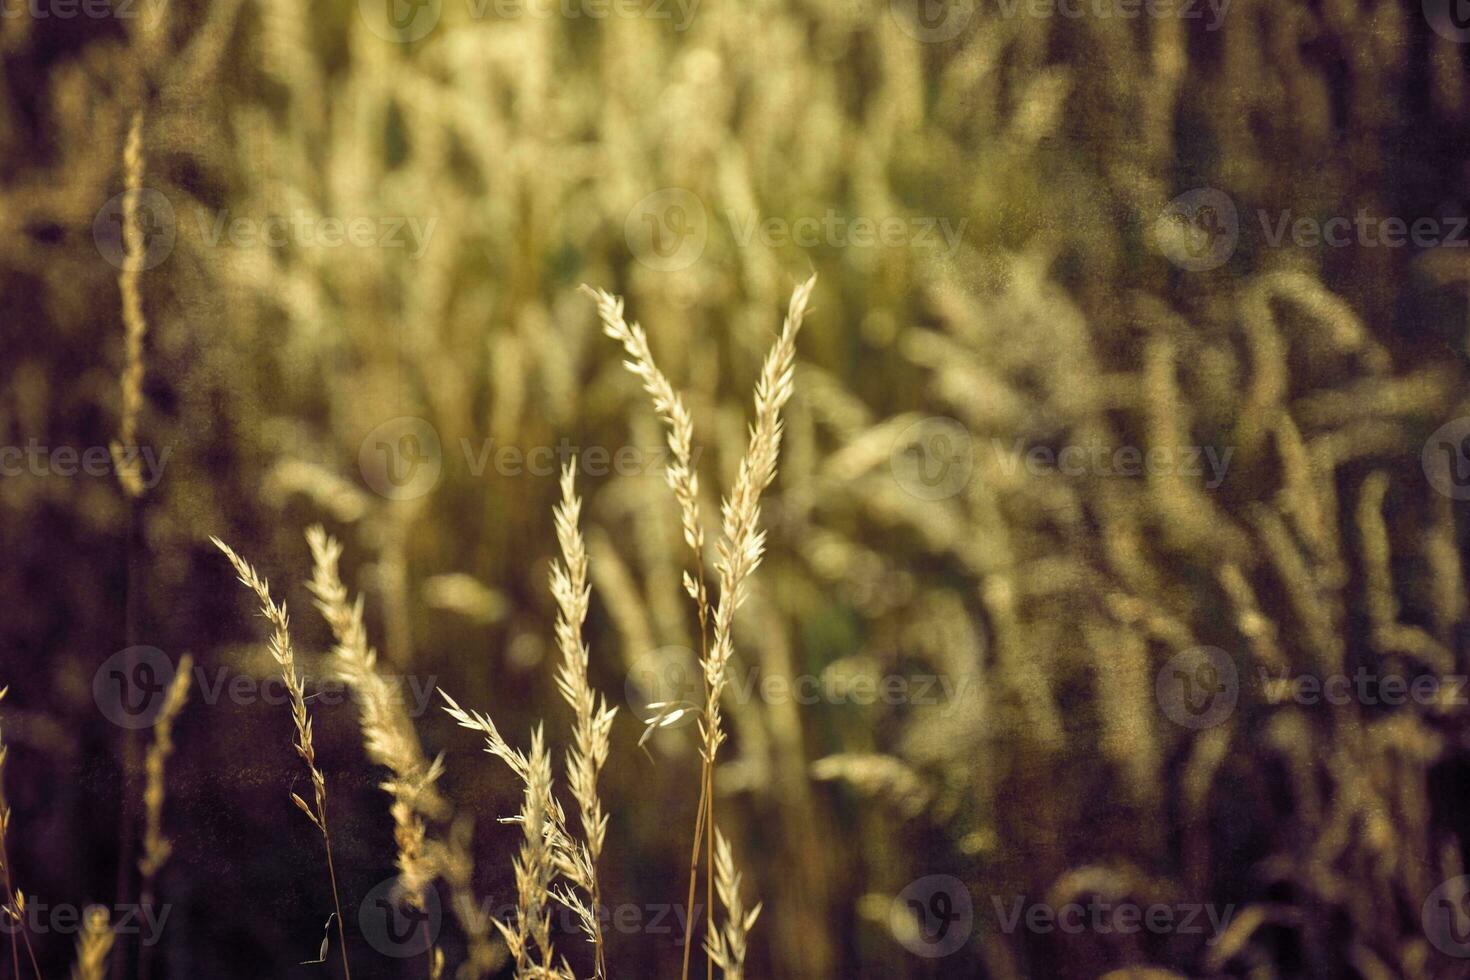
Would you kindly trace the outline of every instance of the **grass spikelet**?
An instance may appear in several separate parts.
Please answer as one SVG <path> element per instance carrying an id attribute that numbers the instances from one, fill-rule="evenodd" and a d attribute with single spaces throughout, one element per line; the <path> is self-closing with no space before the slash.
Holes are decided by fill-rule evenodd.
<path id="1" fill-rule="evenodd" d="M 712 931 L 705 946 L 712 962 L 720 968 L 726 980 L 742 980 L 748 935 L 760 914 L 762 906 L 759 902 L 747 912 L 740 894 L 741 876 L 736 868 L 730 844 L 723 834 L 716 829 L 713 867 L 715 887 L 726 915 L 723 927 L 718 931 Z"/>
<path id="2" fill-rule="evenodd" d="M 556 531 L 562 554 L 562 563 L 552 566 L 551 589 L 559 611 L 555 632 L 562 659 L 557 676 L 558 689 L 574 713 L 573 744 L 566 761 L 567 780 L 581 815 L 586 851 L 585 885 L 592 913 L 583 917 L 584 926 L 595 948 L 596 976 L 606 977 L 605 954 L 599 915 L 600 893 L 595 868 L 601 853 L 608 817 L 603 811 L 595 784 L 608 755 L 610 730 L 617 711 L 593 693 L 588 678 L 590 654 L 581 636 L 590 598 L 586 546 L 579 527 L 581 500 L 575 492 L 575 459 L 565 467 L 561 476 L 562 502 L 554 509 Z"/>
<path id="3" fill-rule="evenodd" d="M 537 790 L 536 797 L 544 806 L 536 817 L 540 835 L 545 839 L 555 872 L 565 875 L 573 884 L 590 892 L 592 885 L 592 872 L 585 848 L 574 845 L 567 829 L 565 812 L 550 790 L 548 773 L 548 789 L 544 794 Z M 482 712 L 464 709 L 449 695 L 441 689 L 439 693 L 446 703 L 444 709 L 460 726 L 480 733 L 485 739 L 485 751 L 502 760 L 522 783 L 528 798 L 532 791 L 532 780 L 540 777 L 533 771 L 534 759 L 506 742 L 490 717 Z M 584 924 L 593 910 L 567 889 L 551 889 L 548 879 L 548 893 L 574 912 Z M 502 821 L 524 826 L 527 818 L 524 809 L 520 814 Z M 506 937 L 513 956 L 517 947 Z M 496 925 L 504 935 L 505 927 L 497 921 Z"/>
<path id="4" fill-rule="evenodd" d="M 679 394 L 655 363 L 644 329 L 636 322 L 630 325 L 624 320 L 622 299 L 584 285 L 582 291 L 595 300 L 606 335 L 621 343 L 629 359 L 624 362 L 625 367 L 642 381 L 645 391 L 652 397 L 655 411 L 667 427 L 671 459 L 666 468 L 666 476 L 679 504 L 685 542 L 693 552 L 696 570 L 702 575 L 704 535 L 698 500 L 698 476 L 694 468 L 693 447 L 693 421 Z M 702 590 L 696 597 L 703 612 L 705 602 Z"/>
<path id="5" fill-rule="evenodd" d="M 217 537 L 211 537 L 212 543 L 222 551 L 233 567 L 241 583 L 257 596 L 262 614 L 271 625 L 270 653 L 279 665 L 290 702 L 292 719 L 296 734 L 295 749 L 308 769 L 314 792 L 314 807 L 293 792 L 289 796 L 320 832 L 324 842 L 339 935 L 339 946 L 345 975 L 350 979 L 350 967 L 347 960 L 345 937 L 326 810 L 327 791 L 324 777 L 316 763 L 312 733 L 312 723 L 306 708 L 303 682 L 297 670 L 294 651 L 289 634 L 289 620 L 285 606 L 276 604 L 270 593 L 268 582 L 259 575 L 253 567 Z"/>
<path id="6" fill-rule="evenodd" d="M 547 819 L 548 810 L 552 804 L 552 779 L 550 758 L 544 747 L 543 730 L 539 727 L 533 732 L 530 754 L 526 761 L 525 796 L 519 819 L 524 837 L 519 856 L 514 861 L 517 896 L 517 918 L 513 924 L 496 922 L 515 960 L 517 978 L 559 977 L 565 974 L 553 966 L 554 952 L 551 941 L 551 922 L 547 907 L 555 864 Z M 540 964 L 534 962 L 532 952 L 539 952 Z"/>
<path id="7" fill-rule="evenodd" d="M 522 782 L 526 781 L 530 763 L 523 752 L 510 746 L 504 739 L 490 717 L 482 712 L 464 709 L 448 694 L 441 689 L 439 693 L 446 703 L 444 709 L 460 726 L 480 733 L 485 739 L 485 751 L 503 761 Z"/>

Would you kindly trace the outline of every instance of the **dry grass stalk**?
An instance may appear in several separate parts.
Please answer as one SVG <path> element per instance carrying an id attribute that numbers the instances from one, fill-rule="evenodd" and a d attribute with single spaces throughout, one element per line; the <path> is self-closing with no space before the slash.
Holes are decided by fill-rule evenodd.
<path id="1" fill-rule="evenodd" d="M 667 427 L 671 456 L 665 475 L 679 505 L 684 539 L 692 553 L 694 574 L 684 574 L 684 587 L 696 605 L 700 633 L 701 661 L 709 660 L 708 632 L 709 608 L 704 559 L 704 534 L 698 499 L 698 478 L 693 459 L 693 420 L 682 399 L 654 361 L 645 332 L 637 322 L 629 325 L 623 317 L 624 302 L 606 291 L 583 287 L 583 291 L 594 298 L 606 334 L 621 343 L 629 358 L 623 365 L 643 382 L 644 390 L 652 397 L 656 413 Z M 687 907 L 692 908 L 697 884 L 700 849 L 709 806 L 710 781 L 706 772 L 701 785 L 691 857 Z M 655 713 L 648 721 L 641 744 L 656 729 L 677 723 L 690 709 L 680 702 L 650 704 Z M 681 976 L 687 978 L 692 940 L 693 916 L 687 916 Z M 710 693 L 705 679 L 706 702 Z"/>
<path id="2" fill-rule="evenodd" d="M 536 818 L 539 835 L 545 839 L 555 872 L 563 874 L 575 885 L 591 893 L 591 869 L 587 861 L 585 848 L 574 845 L 567 829 L 565 812 L 549 789 L 544 793 L 536 791 L 535 796 L 544 806 Z M 532 795 L 532 781 L 541 777 L 534 770 L 534 740 L 532 758 L 506 742 L 489 716 L 481 712 L 463 709 L 453 698 L 441 689 L 439 693 L 446 703 L 445 710 L 460 726 L 481 733 L 485 739 L 485 751 L 503 761 L 523 784 L 528 798 Z M 589 908 L 568 889 L 550 890 L 551 895 L 585 920 Z M 526 825 L 527 816 L 524 810 L 518 816 L 503 819 L 504 822 Z M 512 955 L 517 951 L 514 942 L 507 936 Z M 504 934 L 507 926 L 497 921 L 496 926 Z M 540 739 L 540 728 L 533 734 Z M 549 771 L 546 777 L 549 786 Z M 521 961 L 518 957 L 518 972 Z"/>
<path id="3" fill-rule="evenodd" d="M 295 749 L 308 769 L 314 790 L 314 808 L 292 791 L 291 799 L 321 833 L 324 842 L 336 916 L 344 974 L 350 979 L 350 969 L 347 958 L 344 929 L 327 820 L 325 779 L 316 764 L 312 734 L 312 723 L 306 709 L 303 682 L 296 668 L 294 651 L 289 634 L 289 621 L 285 606 L 277 604 L 270 595 L 268 582 L 259 576 L 254 568 L 216 536 L 210 540 L 223 552 L 234 568 L 241 583 L 255 594 L 260 604 L 261 611 L 272 627 L 270 652 L 280 666 L 291 705 L 292 718 L 296 733 Z"/>
<path id="4" fill-rule="evenodd" d="M 145 907 L 150 904 L 152 881 L 172 853 L 172 843 L 163 835 L 162 820 L 165 797 L 165 775 L 166 763 L 173 750 L 172 727 L 187 699 L 194 659 L 186 653 L 182 658 L 166 694 L 163 706 L 155 723 L 153 743 L 148 750 L 145 762 L 146 783 L 144 795 L 145 815 L 144 854 L 138 863 L 143 879 L 142 895 Z"/>
<path id="5" fill-rule="evenodd" d="M 562 659 L 557 676 L 559 691 L 574 711 L 573 744 L 566 761 L 567 780 L 579 808 L 584 834 L 585 886 L 591 908 L 581 909 L 583 926 L 595 948 L 596 977 L 606 977 L 605 952 L 599 914 L 600 894 L 595 867 L 601 853 L 608 819 L 597 793 L 597 778 L 607 759 L 611 726 L 617 709 L 608 707 L 605 699 L 594 694 L 588 679 L 590 654 L 581 636 L 590 600 L 586 546 L 579 527 L 581 501 L 575 491 L 575 459 L 565 467 L 561 476 L 562 502 L 554 510 L 556 531 L 564 563 L 552 566 L 551 589 L 559 610 L 555 632 Z"/>
<path id="6" fill-rule="evenodd" d="M 99 905 L 93 905 L 86 910 L 77 944 L 76 960 L 71 973 L 73 980 L 102 980 L 107 970 L 108 960 L 114 941 L 114 934 L 110 926 L 108 909 Z"/>
<path id="7" fill-rule="evenodd" d="M 755 421 L 751 426 L 749 444 L 731 493 L 722 502 L 722 539 L 718 547 L 719 598 L 714 615 L 712 650 L 705 664 L 709 697 L 701 727 L 705 740 L 705 755 L 710 766 L 725 737 L 721 727 L 720 699 L 726 682 L 726 670 L 733 652 L 733 615 L 744 600 L 749 577 L 760 564 L 765 551 L 765 534 L 760 528 L 760 496 L 776 475 L 782 432 L 781 410 L 794 391 L 795 338 L 801 327 L 815 281 L 814 275 L 794 290 L 780 336 L 766 358 L 754 389 Z"/>
<path id="8" fill-rule="evenodd" d="M 121 381 L 122 410 L 119 437 L 109 447 L 120 482 L 130 497 L 139 498 L 144 490 L 137 447 L 137 425 L 142 403 L 143 345 L 146 329 L 139 284 L 144 259 L 145 241 L 139 217 L 139 206 L 144 168 L 142 148 L 142 112 L 137 112 L 132 118 L 124 150 L 124 171 L 125 187 L 122 205 L 124 249 L 124 263 L 118 279 L 122 300 L 125 346 L 125 360 Z"/>
<path id="9" fill-rule="evenodd" d="M 794 290 L 781 333 L 765 360 L 755 388 L 755 422 L 730 495 L 722 501 L 722 539 L 718 547 L 719 599 L 713 618 L 713 645 L 707 645 L 708 601 L 704 578 L 703 535 L 697 500 L 697 480 L 692 461 L 692 419 L 666 377 L 654 364 L 644 331 L 636 323 L 629 327 L 623 317 L 623 302 L 604 291 L 583 289 L 596 300 L 606 334 L 621 342 L 630 358 L 624 365 L 642 380 L 657 412 L 668 427 L 673 460 L 668 467 L 668 478 L 680 507 L 686 543 L 693 549 L 698 579 L 685 575 L 685 588 L 696 603 L 700 626 L 705 695 L 704 713 L 700 720 L 702 772 L 690 877 L 689 904 L 692 908 L 697 876 L 701 836 L 709 850 L 707 860 L 713 868 L 714 822 L 713 770 L 718 749 L 724 740 L 720 703 L 733 650 L 733 615 L 744 600 L 747 580 L 760 563 L 764 550 L 764 533 L 759 526 L 761 493 L 775 478 L 782 433 L 781 411 L 794 391 L 795 344 L 815 282 L 815 274 Z M 707 928 L 710 938 L 715 936 L 711 890 L 715 884 L 713 877 L 707 880 Z M 683 977 L 688 977 L 692 917 L 686 925 Z M 672 710 L 649 721 L 652 728 L 673 722 L 677 717 Z"/>
<path id="10" fill-rule="evenodd" d="M 610 730 L 616 711 L 592 690 L 588 678 L 590 655 L 581 635 L 590 599 L 586 546 L 579 527 L 581 501 L 575 491 L 575 459 L 563 471 L 561 478 L 562 501 L 553 512 L 563 560 L 552 568 L 551 589 L 559 611 L 555 632 L 562 660 L 557 673 L 558 689 L 573 711 L 572 747 L 567 756 L 567 777 L 580 812 L 584 835 L 580 841 L 570 833 L 564 810 L 551 791 L 550 772 L 538 772 L 537 754 L 543 737 L 538 727 L 529 757 L 506 742 L 488 715 L 463 709 L 442 689 L 446 712 L 462 726 L 485 736 L 487 752 L 501 759 L 525 785 L 526 805 L 521 814 L 507 821 L 521 824 L 528 837 L 516 869 L 520 899 L 518 921 L 513 927 L 497 922 L 517 963 L 517 976 L 562 976 L 552 965 L 550 946 L 538 937 L 545 893 L 572 911 L 593 945 L 597 977 L 606 977 L 605 952 L 599 914 L 600 893 L 595 866 L 601 853 L 608 821 L 595 787 L 608 754 Z M 532 946 L 543 951 L 539 966 L 531 960 Z M 541 860 L 549 861 L 550 876 L 542 882 Z M 571 886 L 553 887 L 553 878 L 560 874 Z M 537 843 L 531 847 L 533 821 Z"/>
<path id="11" fill-rule="evenodd" d="M 716 833 L 714 775 L 716 756 L 725 736 L 722 726 L 721 703 L 728 665 L 733 653 L 733 616 L 745 597 L 747 582 L 764 555 L 765 535 L 759 526 L 761 493 L 775 478 L 783 427 L 780 412 L 794 391 L 795 337 L 800 330 L 815 281 L 815 274 L 794 290 L 779 338 L 767 356 L 754 391 L 755 421 L 751 427 L 749 443 L 730 495 L 722 501 L 722 539 L 718 546 L 719 598 L 714 614 L 712 647 L 704 661 L 707 703 L 699 725 L 703 739 L 704 833 L 707 848 L 713 848 Z M 712 879 L 707 879 L 707 951 L 717 940 L 712 902 L 708 893 L 711 880 L 718 886 L 719 871 L 715 855 L 706 851 Z M 743 963 L 743 929 L 738 959 L 728 942 L 719 948 L 729 962 Z M 717 957 L 711 952 L 711 971 Z"/>
<path id="12" fill-rule="evenodd" d="M 699 725 L 703 739 L 704 835 L 707 848 L 713 848 L 716 831 L 714 777 L 716 754 L 725 737 L 722 726 L 721 703 L 728 665 L 733 653 L 733 615 L 744 600 L 749 577 L 759 565 L 764 553 L 765 535 L 759 526 L 761 493 L 774 480 L 781 442 L 782 424 L 780 412 L 794 391 L 795 337 L 800 330 L 815 281 L 815 274 L 794 290 L 779 338 L 765 360 L 754 391 L 755 421 L 751 426 L 749 444 L 738 471 L 735 486 L 722 503 L 722 539 L 718 547 L 719 599 L 714 615 L 712 647 L 703 662 L 706 685 L 706 706 Z M 718 874 L 714 854 L 707 850 L 706 859 L 713 873 L 707 881 L 706 910 L 707 944 L 715 941 L 714 912 L 709 890 Z M 712 975 L 715 958 L 712 953 L 708 973 Z M 727 945 L 721 950 L 733 959 L 733 953 Z M 743 933 L 739 963 L 743 962 Z"/>
<path id="13" fill-rule="evenodd" d="M 331 655 L 334 673 L 356 693 L 364 742 L 369 759 L 388 768 L 394 777 L 380 785 L 392 798 L 390 813 L 394 821 L 398 868 L 404 897 L 418 904 L 441 866 L 436 848 L 429 846 L 424 816 L 440 813 L 446 808 L 434 785 L 443 770 L 442 757 L 427 761 L 401 699 L 377 670 L 377 653 L 368 644 L 361 596 L 352 604 L 338 572 L 342 546 L 319 526 L 312 526 L 305 534 L 313 557 L 313 577 L 308 586 L 337 643 Z"/>
<path id="14" fill-rule="evenodd" d="M 576 843 L 567 829 L 567 820 L 562 806 L 549 790 L 545 793 L 537 792 L 535 797 L 545 805 L 537 819 L 540 836 L 545 840 L 555 873 L 562 875 L 590 896 L 595 887 L 595 875 L 586 845 Z M 533 771 L 535 742 L 532 757 L 510 746 L 503 738 L 489 716 L 477 711 L 467 711 L 440 689 L 440 695 L 446 701 L 445 710 L 461 726 L 481 733 L 486 739 L 485 751 L 501 759 L 521 781 L 529 798 L 532 791 L 532 780 L 540 777 Z M 590 937 L 595 919 L 595 905 L 589 905 L 568 888 L 554 889 L 548 881 L 549 894 L 576 914 Z M 504 818 L 502 822 L 526 825 L 525 811 L 514 817 Z M 495 924 L 504 935 L 506 926 L 497 920 Z M 513 955 L 516 948 L 514 942 L 506 938 Z M 541 976 L 540 971 L 529 975 Z M 535 735 L 540 736 L 539 727 Z"/>

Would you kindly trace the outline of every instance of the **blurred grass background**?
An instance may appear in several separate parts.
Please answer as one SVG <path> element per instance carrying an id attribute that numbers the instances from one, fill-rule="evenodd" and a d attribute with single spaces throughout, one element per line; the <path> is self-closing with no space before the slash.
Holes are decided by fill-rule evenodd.
<path id="1" fill-rule="evenodd" d="M 93 704 L 93 672 L 131 642 L 194 655 L 204 670 L 268 676 L 260 628 L 206 538 L 219 533 L 255 561 L 292 607 L 306 672 L 329 638 L 307 606 L 304 527 L 320 520 L 347 542 L 346 569 L 387 667 L 485 709 L 522 745 L 535 718 L 565 731 L 550 672 L 553 477 L 472 464 L 462 446 L 658 448 L 663 435 L 579 284 L 620 292 L 693 409 L 710 515 L 744 451 L 750 387 L 793 284 L 817 271 L 780 476 L 765 511 L 771 552 L 738 625 L 738 656 L 759 677 L 941 676 L 961 693 L 952 705 L 740 702 L 720 777 L 721 819 L 766 910 L 752 940 L 753 977 L 1089 977 L 1146 964 L 1187 976 L 1456 977 L 1459 964 L 1425 939 L 1420 903 L 1464 863 L 1466 711 L 1449 705 L 1313 707 L 1273 698 L 1259 675 L 1355 669 L 1452 677 L 1466 668 L 1463 511 L 1426 481 L 1419 454 L 1429 434 L 1466 411 L 1466 249 L 1272 246 L 1256 216 L 1463 216 L 1467 189 L 1467 46 L 1441 35 L 1418 2 L 1238 0 L 1200 16 L 1038 16 L 1027 6 L 826 0 L 643 6 L 610 16 L 539 16 L 445 0 L 408 8 L 409 41 L 376 4 L 138 0 L 105 16 L 8 15 L 0 24 L 0 417 L 6 446 L 104 447 L 117 432 L 124 337 L 105 205 L 122 190 L 121 145 L 133 111 L 144 111 L 145 184 L 167 200 L 158 263 L 142 274 L 148 334 L 142 443 L 170 453 L 162 478 L 131 511 L 113 478 L 0 477 L 0 595 L 14 865 L 29 895 L 73 903 L 128 901 L 123 812 L 137 809 L 137 746 Z M 168 825 L 177 849 L 158 886 L 173 912 L 152 969 L 164 977 L 308 976 L 327 904 L 314 838 L 283 792 L 296 771 L 279 705 L 204 704 L 196 689 L 169 770 Z M 646 452 L 636 475 L 583 476 L 592 554 L 592 683 L 616 702 L 648 651 L 691 645 L 676 508 Z M 697 765 L 687 728 L 636 747 L 639 727 L 625 707 L 602 786 L 611 821 L 602 878 L 609 902 L 683 902 Z M 1200 937 L 1003 934 L 991 898 L 1061 901 L 1080 894 L 1234 905 L 1245 923 L 1211 946 Z M 393 872 L 390 823 L 349 704 L 316 709 L 319 749 L 333 794 L 346 906 Z M 446 793 L 477 819 L 475 893 L 497 908 L 510 898 L 518 787 L 432 707 L 417 720 L 427 749 L 447 753 Z M 1154 701 L 1156 671 L 1200 643 L 1227 651 L 1243 679 L 1232 717 L 1199 732 L 1171 723 Z M 1068 446 L 1232 449 L 1226 480 L 1018 469 L 1025 449 Z M 962 880 L 975 902 L 975 936 L 943 959 L 916 955 L 895 932 L 892 898 L 930 873 Z M 1181 269 L 1156 235 L 1172 199 L 1212 187 L 1238 209 L 1238 242 L 1215 269 Z M 427 420 L 441 444 L 432 492 L 393 501 L 362 453 L 375 430 L 404 416 Z M 741 234 L 753 216 L 786 227 L 831 213 L 839 223 L 913 218 L 959 234 L 864 246 L 823 233 L 810 248 Z M 218 230 L 289 215 L 319 234 L 326 220 L 403 221 L 403 245 L 259 244 Z M 677 976 L 674 935 L 613 932 L 608 959 L 619 976 Z M 935 500 L 898 474 L 940 431 L 968 474 Z M 392 962 L 350 937 L 362 976 L 419 976 L 422 961 Z M 72 943 L 53 935 L 39 952 L 60 973 Z M 460 938 L 447 918 L 442 943 L 457 964 Z"/>

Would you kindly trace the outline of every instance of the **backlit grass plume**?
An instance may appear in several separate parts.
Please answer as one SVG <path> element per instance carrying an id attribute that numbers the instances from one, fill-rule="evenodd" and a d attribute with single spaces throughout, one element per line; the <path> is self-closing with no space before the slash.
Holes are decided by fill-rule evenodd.
<path id="1" fill-rule="evenodd" d="M 777 341 L 766 357 L 755 387 L 755 421 L 750 425 L 748 445 L 730 494 L 722 502 L 722 536 L 718 546 L 719 599 L 713 614 L 713 633 L 706 646 L 707 596 L 704 580 L 703 532 L 698 507 L 698 485 L 691 452 L 693 423 L 678 394 L 654 363 L 645 333 L 635 322 L 630 328 L 622 317 L 623 303 L 606 292 L 591 291 L 607 334 L 622 343 L 630 358 L 624 365 L 643 381 L 645 390 L 652 396 L 656 413 L 666 422 L 673 457 L 666 474 L 679 505 L 686 544 L 693 550 L 698 577 L 684 576 L 685 588 L 696 604 L 700 629 L 705 700 L 699 723 L 702 763 L 701 788 L 691 865 L 689 906 L 693 905 L 700 841 L 705 840 L 710 871 L 707 890 L 707 935 L 715 937 L 713 908 L 715 817 L 714 768 L 719 749 L 725 738 L 721 703 L 734 650 L 734 614 L 745 599 L 748 578 L 759 565 L 765 549 L 765 533 L 760 527 L 760 496 L 775 478 L 782 435 L 781 411 L 794 391 L 795 339 L 802 325 L 816 279 L 814 274 L 794 290 Z M 677 721 L 683 712 L 677 709 L 663 712 L 649 722 L 651 728 Z M 692 915 L 686 928 L 683 974 L 688 977 Z M 718 948 L 733 962 L 733 949 L 724 944 Z M 743 963 L 743 937 L 739 957 Z"/>
<path id="2" fill-rule="evenodd" d="M 293 791 L 290 796 L 294 804 L 306 815 L 322 836 L 331 886 L 339 940 L 339 948 L 344 974 L 350 978 L 344 929 L 327 814 L 327 791 L 325 778 L 317 765 L 310 717 L 306 708 L 304 686 L 296 665 L 295 655 L 289 631 L 289 620 L 285 606 L 277 604 L 270 594 L 268 582 L 257 573 L 254 568 L 216 536 L 211 541 L 229 560 L 240 582 L 256 596 L 261 612 L 271 627 L 269 649 L 280 668 L 289 699 L 292 721 L 296 736 L 293 746 L 308 770 L 314 793 L 313 803 L 309 804 Z"/>
<path id="3" fill-rule="evenodd" d="M 333 672 L 355 692 L 364 742 L 370 761 L 386 767 L 393 776 L 381 786 L 392 798 L 390 812 L 394 821 L 402 895 L 411 903 L 418 903 L 440 870 L 433 849 L 428 845 L 425 817 L 442 814 L 445 806 L 435 786 L 443 770 L 442 758 L 426 760 L 412 722 L 404 710 L 401 695 L 393 690 L 377 669 L 377 653 L 368 645 L 361 598 L 350 603 L 338 569 L 342 546 L 319 526 L 312 526 L 306 536 L 313 558 L 313 577 L 308 586 L 336 641 L 332 654 Z"/>
<path id="4" fill-rule="evenodd" d="M 587 904 L 568 894 L 562 900 L 577 913 L 594 946 L 596 973 L 600 979 L 606 972 L 597 866 L 605 838 L 608 817 L 603 811 L 597 788 L 597 778 L 608 757 L 610 729 L 617 711 L 592 691 L 588 678 L 590 654 L 582 636 L 590 598 L 587 555 L 579 523 L 582 502 L 575 492 L 575 460 L 566 465 L 561 476 L 562 501 L 555 510 L 556 531 L 563 559 L 551 569 L 551 589 L 559 610 L 555 630 L 562 659 L 557 672 L 557 686 L 574 715 L 572 745 L 566 759 L 566 779 L 580 812 L 583 836 L 571 858 L 572 865 L 562 871 L 585 886 Z"/>
<path id="5" fill-rule="evenodd" d="M 569 970 L 555 965 L 555 953 L 551 938 L 551 921 L 548 907 L 557 860 L 551 840 L 558 830 L 547 823 L 552 809 L 552 782 L 550 757 L 545 749 L 543 732 L 539 726 L 532 734 L 530 753 L 526 761 L 525 794 L 518 821 L 522 828 L 524 839 L 514 865 L 517 901 L 517 915 L 513 923 L 496 922 L 509 947 L 515 963 L 517 980 L 570 977 Z"/>
<path id="6" fill-rule="evenodd" d="M 561 471 L 562 500 L 553 513 L 563 560 L 552 568 L 550 584 L 559 611 L 554 633 L 562 658 L 557 674 L 557 687 L 573 712 L 572 746 L 566 757 L 567 780 L 580 812 L 583 834 L 579 839 L 570 832 L 564 810 L 554 795 L 541 727 L 535 729 L 530 757 L 507 744 L 488 715 L 463 709 L 442 690 L 447 712 L 462 726 L 482 733 L 486 740 L 486 751 L 505 762 L 524 785 L 525 804 L 516 822 L 521 824 L 527 837 L 516 865 L 519 916 L 514 924 L 498 923 L 516 961 L 518 976 L 560 976 L 550 947 L 544 907 L 548 894 L 572 912 L 592 943 L 597 977 L 607 976 L 601 921 L 601 901 L 596 869 L 608 823 L 597 792 L 597 779 L 609 752 L 609 734 L 616 711 L 591 689 L 587 674 L 590 655 L 581 635 L 590 596 L 587 555 L 579 526 L 581 502 L 575 491 L 575 459 Z M 562 875 L 567 885 L 555 887 L 553 876 Z"/>

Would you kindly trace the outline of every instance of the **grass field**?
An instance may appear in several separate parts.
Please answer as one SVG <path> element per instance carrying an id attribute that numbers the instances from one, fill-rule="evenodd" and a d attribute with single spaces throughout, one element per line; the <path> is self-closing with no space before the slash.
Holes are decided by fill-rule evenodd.
<path id="1" fill-rule="evenodd" d="M 1 978 L 570 977 L 883 978 L 1462 977 L 1470 957 L 1470 602 L 1464 565 L 1470 538 L 1470 27 L 1459 0 L 322 0 L 0 0 L 0 682 Z"/>

